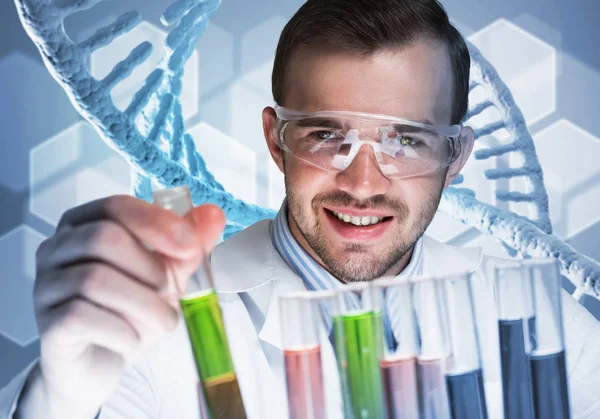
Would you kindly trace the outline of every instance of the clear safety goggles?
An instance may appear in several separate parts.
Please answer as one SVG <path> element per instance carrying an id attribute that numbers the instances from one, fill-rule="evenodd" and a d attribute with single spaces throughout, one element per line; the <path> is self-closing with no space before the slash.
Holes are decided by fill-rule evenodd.
<path id="1" fill-rule="evenodd" d="M 349 167 L 361 148 L 365 145 L 371 146 L 382 173 L 386 176 L 403 178 L 423 175 L 446 167 L 456 160 L 461 151 L 459 137 L 462 129 L 461 125 L 444 126 L 426 124 L 392 116 L 345 111 L 304 112 L 292 110 L 276 105 L 275 110 L 277 117 L 274 132 L 275 139 L 279 147 L 303 161 L 319 168 L 331 171 L 342 171 Z"/>

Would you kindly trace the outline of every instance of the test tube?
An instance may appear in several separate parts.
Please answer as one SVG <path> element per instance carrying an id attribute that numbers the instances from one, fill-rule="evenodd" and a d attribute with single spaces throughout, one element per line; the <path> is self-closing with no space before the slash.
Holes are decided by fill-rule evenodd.
<path id="1" fill-rule="evenodd" d="M 530 371 L 528 359 L 532 347 L 531 342 L 535 325 L 535 320 L 530 277 L 523 275 L 521 262 L 516 261 L 494 266 L 494 277 L 495 293 L 498 317 L 503 401 L 505 419 L 529 419 L 534 418 Z"/>
<path id="2" fill-rule="evenodd" d="M 323 293 L 306 291 L 282 295 L 279 301 L 281 317 L 282 347 L 284 354 L 288 403 L 288 408 L 291 419 L 326 419 L 326 413 L 321 350 L 320 332 L 322 321 L 319 300 Z M 333 297 L 334 293 L 330 292 L 326 294 Z"/>
<path id="3" fill-rule="evenodd" d="M 382 382 L 379 361 L 381 356 L 383 325 L 382 320 L 381 303 L 375 301 L 377 297 L 371 284 L 346 285 L 338 294 L 339 314 L 333 318 L 336 341 L 336 347 L 344 396 L 344 408 L 346 417 L 359 419 L 386 418 L 384 404 Z"/>
<path id="4" fill-rule="evenodd" d="M 529 355 L 529 363 L 531 371 L 533 399 L 535 417 L 539 419 L 570 419 L 570 412 L 565 357 L 564 337 L 562 324 L 561 279 L 558 263 L 552 259 L 532 259 L 523 261 L 523 269 L 525 273 L 531 280 L 533 288 L 533 301 L 535 313 L 533 330 L 534 336 L 532 349 Z"/>
<path id="5" fill-rule="evenodd" d="M 487 419 L 488 416 L 480 354 L 480 349 L 476 327 L 473 299 L 473 290 L 471 286 L 472 277 L 471 273 L 463 273 L 442 278 L 442 283 L 447 303 L 447 320 L 448 318 L 450 352 L 452 353 L 452 362 L 447 365 L 446 380 L 451 411 L 453 418 Z"/>
<path id="6" fill-rule="evenodd" d="M 448 337 L 446 298 L 444 294 L 443 282 L 438 279 L 412 279 L 412 289 L 413 303 L 415 310 L 420 341 L 419 353 L 417 360 L 417 368 L 419 383 L 420 409 L 422 419 L 450 419 L 451 415 L 445 375 L 452 361 Z"/>
<path id="7" fill-rule="evenodd" d="M 394 278 L 383 278 L 373 282 L 373 287 L 381 292 L 383 298 L 379 298 L 375 301 L 383 304 L 381 308 L 384 318 L 384 328 L 389 326 L 389 330 L 384 330 L 382 342 L 382 356 L 379 362 L 381 372 L 387 417 L 393 419 L 410 419 L 419 417 L 419 406 L 417 372 L 417 353 L 418 349 L 416 325 L 411 296 L 411 284 L 407 281 L 400 281 Z"/>
<path id="8" fill-rule="evenodd" d="M 225 331 L 222 315 L 214 285 L 211 269 L 208 259 L 205 255 L 202 265 L 193 275 L 190 282 L 197 288 L 194 292 L 183 294 L 183 290 L 178 290 L 184 295 L 180 295 L 180 304 L 190 340 L 197 369 L 200 379 L 210 417 L 214 419 L 222 418 L 245 419 L 246 415 Z M 182 216 L 192 209 L 193 205 L 189 190 L 186 185 L 168 189 L 156 191 L 153 196 L 155 204 L 171 210 Z"/>

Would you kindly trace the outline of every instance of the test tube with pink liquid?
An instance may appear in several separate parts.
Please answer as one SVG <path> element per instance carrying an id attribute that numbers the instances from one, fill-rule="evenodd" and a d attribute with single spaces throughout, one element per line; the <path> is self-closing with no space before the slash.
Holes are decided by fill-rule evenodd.
<path id="1" fill-rule="evenodd" d="M 322 362 L 321 341 L 323 322 L 323 317 L 320 301 L 323 297 L 323 293 L 306 291 L 282 295 L 279 300 L 281 318 L 282 338 L 282 344 L 284 355 L 289 415 L 290 419 L 326 419 L 325 397 Z"/>
<path id="2" fill-rule="evenodd" d="M 415 310 L 420 341 L 417 360 L 417 370 L 419 385 L 419 395 L 421 419 L 452 419 L 445 377 L 452 360 L 449 342 L 447 318 L 447 303 L 444 290 L 444 282 L 437 279 L 417 279 L 412 282 L 412 291 L 413 303 Z"/>
<path id="3" fill-rule="evenodd" d="M 373 286 L 376 293 L 380 293 L 381 297 L 376 299 L 382 306 L 384 325 L 384 333 L 382 353 L 379 363 L 381 374 L 387 417 L 391 419 L 410 419 L 419 417 L 419 407 L 417 369 L 417 354 L 418 350 L 416 324 L 411 296 L 411 285 L 408 281 L 389 278 L 383 278 L 374 282 Z"/>

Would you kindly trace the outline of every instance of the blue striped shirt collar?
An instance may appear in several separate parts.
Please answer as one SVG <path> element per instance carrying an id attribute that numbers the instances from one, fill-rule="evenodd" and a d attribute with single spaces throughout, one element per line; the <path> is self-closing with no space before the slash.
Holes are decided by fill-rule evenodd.
<path id="1" fill-rule="evenodd" d="M 286 263 L 295 273 L 301 277 L 305 285 L 308 290 L 334 290 L 342 287 L 343 283 L 335 277 L 315 261 L 301 246 L 297 241 L 292 234 L 287 221 L 287 199 L 284 200 L 277 215 L 271 224 L 270 231 L 271 238 L 273 245 L 279 254 Z M 410 262 L 405 268 L 397 277 L 398 278 L 417 276 L 422 274 L 423 266 L 423 239 L 421 236 L 415 244 Z"/>

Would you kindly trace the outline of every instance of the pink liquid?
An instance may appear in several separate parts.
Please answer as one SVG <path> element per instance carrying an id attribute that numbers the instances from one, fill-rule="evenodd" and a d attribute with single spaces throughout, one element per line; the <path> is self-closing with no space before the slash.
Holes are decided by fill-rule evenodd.
<path id="1" fill-rule="evenodd" d="M 323 382 L 320 351 L 320 346 L 315 346 L 306 349 L 298 350 L 284 350 L 284 356 L 285 360 L 287 389 L 290 419 L 326 419 Z"/>
<path id="2" fill-rule="evenodd" d="M 405 359 L 389 361 L 385 360 L 380 361 L 380 365 L 384 390 L 387 414 L 388 418 L 400 419 L 409 418 L 419 418 L 417 382 L 416 361 L 415 357 Z"/>
<path id="3" fill-rule="evenodd" d="M 445 375 L 445 359 L 434 359 L 430 360 L 418 360 L 418 369 L 419 393 L 421 402 L 420 407 L 423 419 L 451 419 L 450 409 L 446 384 Z"/>

